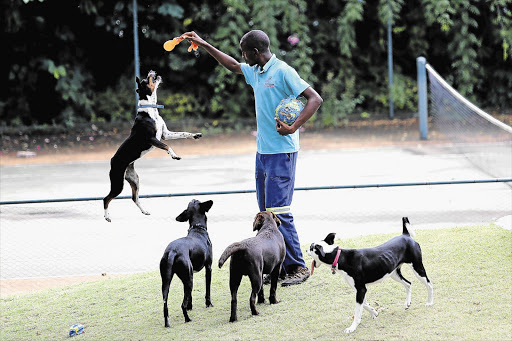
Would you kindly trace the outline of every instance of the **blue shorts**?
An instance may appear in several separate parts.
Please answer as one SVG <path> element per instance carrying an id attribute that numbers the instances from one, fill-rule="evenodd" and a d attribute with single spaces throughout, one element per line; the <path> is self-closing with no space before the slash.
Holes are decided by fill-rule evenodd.
<path id="1" fill-rule="evenodd" d="M 293 153 L 271 154 L 256 154 L 256 169 L 255 174 L 257 199 L 260 211 L 271 211 L 275 213 L 281 221 L 281 225 L 279 228 L 284 238 L 286 246 L 286 256 L 283 265 L 285 269 L 289 269 L 299 266 L 305 267 L 305 263 L 303 257 L 297 232 L 294 223 L 290 207 L 292 201 L 294 188 L 296 163 L 298 152 Z"/>

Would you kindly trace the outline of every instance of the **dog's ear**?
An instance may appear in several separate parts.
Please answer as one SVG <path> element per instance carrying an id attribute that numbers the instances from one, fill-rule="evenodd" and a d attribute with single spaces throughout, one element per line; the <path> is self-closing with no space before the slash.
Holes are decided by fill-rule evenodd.
<path id="1" fill-rule="evenodd" d="M 256 216 L 253 225 L 253 231 L 260 230 L 264 222 L 264 217 L 262 213 L 263 212 L 259 212 Z"/>
<path id="2" fill-rule="evenodd" d="M 202 203 L 200 203 L 200 207 L 203 212 L 208 212 L 212 206 L 213 205 L 213 201 L 211 200 L 207 200 L 209 201 L 206 201 Z"/>
<path id="3" fill-rule="evenodd" d="M 273 220 L 276 222 L 277 227 L 279 227 L 281 225 L 281 221 L 280 220 L 274 212 L 271 212 Z"/>
<path id="4" fill-rule="evenodd" d="M 141 83 L 139 77 L 136 77 L 135 80 L 137 85 L 136 92 L 139 93 L 140 83 Z"/>
<path id="5" fill-rule="evenodd" d="M 180 222 L 184 222 L 188 221 L 189 217 L 188 210 L 189 209 L 184 210 L 181 214 L 176 217 L 176 220 Z"/>
<path id="6" fill-rule="evenodd" d="M 315 247 L 314 247 L 317 253 L 318 254 L 323 257 L 325 257 L 325 252 L 323 251 L 323 247 L 320 245 L 316 244 Z"/>
<path id="7" fill-rule="evenodd" d="M 332 245 L 334 244 L 334 240 L 336 235 L 335 233 L 329 233 L 325 239 L 324 240 L 328 245 Z"/>

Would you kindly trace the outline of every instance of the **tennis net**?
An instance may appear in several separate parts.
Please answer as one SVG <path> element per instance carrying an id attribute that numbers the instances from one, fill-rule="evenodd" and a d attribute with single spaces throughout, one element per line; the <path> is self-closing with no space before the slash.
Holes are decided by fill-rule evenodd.
<path id="1" fill-rule="evenodd" d="M 445 81 L 430 65 L 426 64 L 429 82 L 429 114 L 432 118 L 432 127 L 435 132 L 448 140 L 457 152 L 463 154 L 467 161 L 480 170 L 487 176 L 512 178 L 512 127 L 488 114 L 469 101 Z"/>

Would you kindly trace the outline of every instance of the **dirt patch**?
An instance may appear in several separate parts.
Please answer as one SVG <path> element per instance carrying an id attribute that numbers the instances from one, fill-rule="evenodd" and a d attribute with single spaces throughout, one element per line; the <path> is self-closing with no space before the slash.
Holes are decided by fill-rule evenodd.
<path id="1" fill-rule="evenodd" d="M 30 136 L 23 134 L 19 136 L 3 136 L 0 154 L 0 165 L 4 166 L 13 165 L 50 163 L 100 161 L 109 160 L 114 154 L 119 146 L 129 134 L 129 130 L 118 131 L 114 130 L 107 132 L 96 129 L 89 131 L 89 134 L 53 134 Z M 370 147 L 401 144 L 419 144 L 419 135 L 417 118 L 409 119 L 361 121 L 350 123 L 342 128 L 327 130 L 316 130 L 309 128 L 303 129 L 301 133 L 301 150 L 336 149 L 343 148 Z M 178 155 L 185 157 L 189 155 L 234 154 L 252 153 L 256 151 L 255 132 L 248 131 L 239 133 L 213 134 L 205 134 L 200 140 L 178 140 L 166 141 Z M 421 143 L 439 143 L 443 140 L 432 130 L 429 135 L 429 140 Z M 151 158 L 158 158 L 167 157 L 166 152 L 156 150 L 144 157 Z"/>
<path id="2" fill-rule="evenodd" d="M 52 288 L 61 287 L 81 283 L 93 281 L 104 280 L 119 277 L 124 275 L 112 275 L 102 274 L 104 275 L 86 276 L 60 277 L 48 278 L 22 279 L 4 280 L 0 280 L 0 297 L 4 298 L 11 295 L 26 294 Z"/>

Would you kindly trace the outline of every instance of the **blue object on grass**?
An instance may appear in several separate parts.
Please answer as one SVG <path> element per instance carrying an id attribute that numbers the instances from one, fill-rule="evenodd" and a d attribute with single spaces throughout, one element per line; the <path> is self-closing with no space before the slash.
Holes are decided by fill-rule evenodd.
<path id="1" fill-rule="evenodd" d="M 84 326 L 80 324 L 75 324 L 70 327 L 69 334 L 70 337 L 82 334 L 84 333 Z"/>

